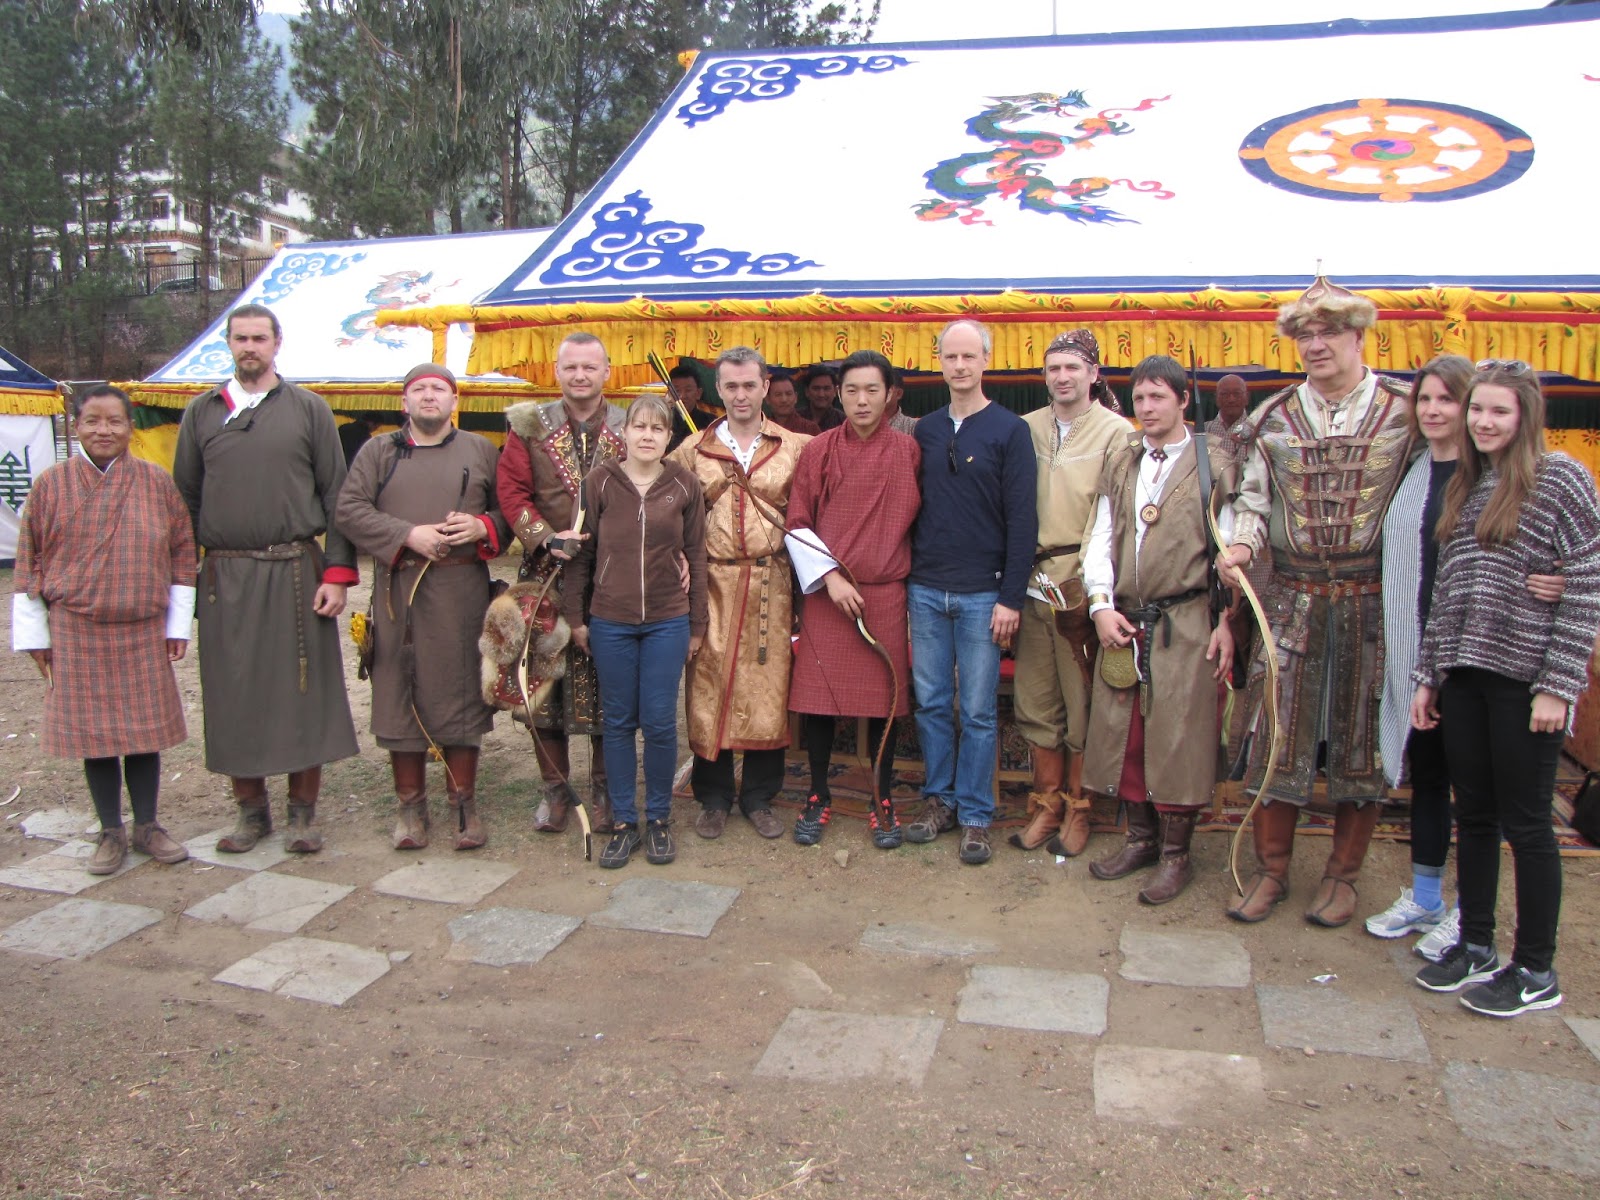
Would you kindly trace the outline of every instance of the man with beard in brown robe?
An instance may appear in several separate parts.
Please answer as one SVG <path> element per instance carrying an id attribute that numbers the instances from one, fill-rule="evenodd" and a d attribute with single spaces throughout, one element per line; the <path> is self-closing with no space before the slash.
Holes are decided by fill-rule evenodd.
<path id="1" fill-rule="evenodd" d="M 494 710 L 482 700 L 477 638 L 491 596 L 487 561 L 500 554 L 511 538 L 495 494 L 496 447 L 485 438 L 451 425 L 457 400 L 456 379 L 446 367 L 427 362 L 412 369 L 405 378 L 401 401 L 409 421 L 406 429 L 368 442 L 353 462 L 337 507 L 339 527 L 357 547 L 375 558 L 372 613 L 372 731 L 380 747 L 390 752 L 397 810 L 393 847 L 417 850 L 428 845 L 427 758 L 432 749 L 442 754 L 457 851 L 483 847 L 487 837 L 474 800 L 480 741 L 493 725 Z"/>
<path id="2" fill-rule="evenodd" d="M 498 506 L 523 550 L 519 581 L 543 583 L 560 570 L 563 561 L 547 545 L 553 537 L 574 527 L 581 481 L 602 459 L 624 455 L 621 431 L 625 410 L 606 401 L 603 389 L 610 375 L 609 359 L 599 338 L 580 331 L 567 336 L 558 349 L 555 374 L 563 397 L 558 402 L 526 401 L 506 409 L 508 431 L 497 468 Z M 570 811 L 579 801 L 570 784 L 569 734 L 590 734 L 590 791 L 595 833 L 611 833 L 613 825 L 605 778 L 598 683 L 592 658 L 570 645 L 564 650 L 565 674 L 533 709 L 533 729 L 544 794 L 534 816 L 536 831 L 558 833 L 565 829 Z M 559 580 L 549 598 L 560 609 Z"/>
<path id="3" fill-rule="evenodd" d="M 717 361 L 717 388 L 727 416 L 688 439 L 673 452 L 670 459 L 695 473 L 707 504 L 706 542 L 710 620 L 705 642 L 689 663 L 686 695 L 694 797 L 703 805 L 695 832 L 710 840 L 722 835 L 735 798 L 734 753 L 743 752 L 743 774 L 737 797 L 740 809 L 763 838 L 777 838 L 783 830 L 770 805 L 782 787 L 789 735 L 786 704 L 790 682 L 792 593 L 789 558 L 784 546 L 784 521 L 795 468 L 808 437 L 792 433 L 761 414 L 768 387 L 763 356 L 746 346 L 724 352 Z"/>
<path id="4" fill-rule="evenodd" d="M 287 773 L 289 824 L 284 845 L 293 853 L 319 851 L 323 834 L 313 826 L 324 764 L 359 752 L 345 688 L 336 617 L 344 610 L 347 586 L 357 580 L 353 548 L 333 524 L 334 511 L 347 468 L 332 413 L 320 397 L 278 377 L 275 365 L 282 329 L 271 310 L 251 303 L 232 310 L 225 325 L 236 376 L 196 397 L 183 412 L 172 474 L 195 523 L 196 541 L 205 553 L 198 579 L 199 654 L 208 770 L 229 776 L 239 811 L 238 827 L 217 842 L 221 852 L 246 853 L 272 828 L 265 776 Z"/>

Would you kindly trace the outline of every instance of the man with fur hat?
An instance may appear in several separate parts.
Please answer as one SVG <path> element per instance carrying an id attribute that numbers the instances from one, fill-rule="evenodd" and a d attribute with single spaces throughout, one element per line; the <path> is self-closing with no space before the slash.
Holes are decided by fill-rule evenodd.
<path id="1" fill-rule="evenodd" d="M 508 431 L 497 469 L 498 505 L 523 551 L 519 580 L 542 586 L 559 570 L 562 560 L 552 554 L 551 539 L 574 526 L 579 508 L 579 490 L 582 479 L 604 459 L 625 454 L 621 434 L 625 410 L 606 401 L 603 391 L 611 370 L 604 346 L 592 333 L 570 333 L 558 348 L 555 373 L 561 400 L 521 402 L 506 409 Z M 569 734 L 590 734 L 590 789 L 594 832 L 613 832 L 601 744 L 602 729 L 597 678 L 592 659 L 568 644 L 558 683 L 540 690 L 533 704 L 532 724 L 545 794 L 535 813 L 535 828 L 541 832 L 562 832 L 577 798 L 570 785 Z M 551 611 L 559 610 L 559 583 L 550 586 Z"/>
<path id="2" fill-rule="evenodd" d="M 1130 423 L 1098 398 L 1106 386 L 1099 378 L 1098 342 L 1088 328 L 1058 333 L 1044 355 L 1044 377 L 1052 403 L 1025 415 L 1037 461 L 1038 540 L 1018 635 L 1014 700 L 1017 727 L 1030 746 L 1032 765 L 1028 826 L 1010 837 L 1011 844 L 1030 851 L 1049 843 L 1051 851 L 1067 856 L 1081 855 L 1088 841 L 1090 800 L 1080 792 L 1096 636 L 1080 575 L 1083 537 L 1094 516 L 1101 470 L 1108 452 L 1125 442 Z"/>
<path id="3" fill-rule="evenodd" d="M 1281 686 L 1275 721 L 1264 711 L 1257 723 L 1247 787 L 1261 801 L 1252 822 L 1258 869 L 1229 917 L 1246 922 L 1262 921 L 1288 893 L 1288 874 L 1299 810 L 1310 801 L 1319 766 L 1326 772 L 1327 795 L 1336 812 L 1332 849 L 1306 920 L 1329 928 L 1344 925 L 1356 912 L 1356 880 L 1378 818 L 1386 787 L 1377 754 L 1382 675 L 1380 538 L 1385 512 L 1406 470 L 1412 449 L 1406 389 L 1362 364 L 1363 338 L 1378 314 L 1370 300 L 1318 278 L 1300 298 L 1279 310 L 1278 331 L 1295 341 L 1308 377 L 1266 400 L 1235 428 L 1247 445 L 1232 544 L 1218 558 L 1224 579 L 1232 584 L 1260 550 L 1270 544 L 1274 579 L 1266 600 L 1271 635 L 1266 651 L 1277 650 Z M 1271 780 L 1262 779 L 1272 738 L 1279 740 L 1280 758 Z"/>
<path id="4" fill-rule="evenodd" d="M 412 369 L 403 380 L 402 405 L 409 420 L 407 428 L 367 442 L 357 454 L 340 495 L 336 518 L 340 531 L 375 561 L 371 615 L 372 731 L 380 747 L 390 753 L 397 809 L 393 847 L 418 850 L 429 843 L 426 766 L 430 750 L 442 754 L 457 851 L 481 847 L 487 838 L 474 801 L 480 741 L 493 725 L 494 710 L 481 697 L 476 640 L 491 596 L 487 562 L 502 552 L 511 539 L 495 494 L 497 450 L 487 438 L 455 428 L 451 419 L 457 404 L 456 378 L 445 366 L 426 362 Z"/>

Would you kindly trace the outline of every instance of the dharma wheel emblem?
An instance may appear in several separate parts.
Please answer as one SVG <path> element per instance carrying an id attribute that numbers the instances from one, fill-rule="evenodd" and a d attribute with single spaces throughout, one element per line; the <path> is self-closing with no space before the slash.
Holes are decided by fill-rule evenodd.
<path id="1" fill-rule="evenodd" d="M 1494 190 L 1521 178 L 1531 164 L 1535 147 L 1527 133 L 1499 118 L 1465 107 L 1432 102 L 1391 99 L 1360 99 L 1314 107 L 1266 121 L 1245 138 L 1238 153 L 1245 169 L 1267 184 L 1300 194 L 1335 200 L 1404 202 L 1454 200 Z"/>

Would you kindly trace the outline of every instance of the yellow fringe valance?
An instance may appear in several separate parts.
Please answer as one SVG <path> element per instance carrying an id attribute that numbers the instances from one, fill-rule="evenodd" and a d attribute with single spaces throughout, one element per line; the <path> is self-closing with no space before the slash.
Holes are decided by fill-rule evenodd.
<path id="1" fill-rule="evenodd" d="M 400 411 L 401 385 L 392 383 L 304 383 L 300 385 L 322 397 L 335 412 L 380 411 Z M 553 398 L 559 394 L 553 387 L 539 387 L 523 382 L 498 384 L 464 384 L 459 393 L 458 410 L 464 412 L 499 412 L 511 404 L 534 398 Z M 131 382 L 117 384 L 128 392 L 135 404 L 156 408 L 181 410 L 196 396 L 209 389 L 211 384 L 176 385 Z"/>
<path id="2" fill-rule="evenodd" d="M 581 330 L 599 335 L 613 360 L 613 386 L 648 384 L 647 354 L 710 359 L 734 345 L 751 345 L 771 361 L 791 365 L 833 359 L 859 348 L 877 349 L 906 370 L 936 371 L 935 339 L 947 321 L 966 315 L 984 319 L 994 337 L 994 370 L 1037 370 L 1050 337 L 1063 328 L 1083 326 L 1095 331 L 1108 366 L 1128 366 L 1149 354 L 1165 352 L 1187 363 L 1191 346 L 1201 368 L 1254 365 L 1289 374 L 1301 369 L 1292 340 L 1278 336 L 1273 323 L 1278 306 L 1296 299 L 1298 291 L 1240 292 L 1209 289 L 1194 292 L 1061 295 L 1009 291 L 995 295 L 927 297 L 832 297 L 819 294 L 784 299 L 657 302 L 643 298 L 617 303 L 496 307 L 459 305 L 379 312 L 376 323 L 430 328 L 436 333 L 459 321 L 475 326 L 469 371 L 510 373 L 542 385 L 552 384 L 555 352 L 566 334 Z M 1600 381 L 1600 293 L 1485 293 L 1464 287 L 1363 291 L 1380 308 L 1380 321 L 1366 345 L 1366 362 L 1378 369 L 1411 371 L 1439 353 L 1524 358 L 1538 369 Z"/>
<path id="3" fill-rule="evenodd" d="M 54 416 L 63 414 L 62 396 L 59 392 L 0 388 L 0 415 L 35 416 Z"/>

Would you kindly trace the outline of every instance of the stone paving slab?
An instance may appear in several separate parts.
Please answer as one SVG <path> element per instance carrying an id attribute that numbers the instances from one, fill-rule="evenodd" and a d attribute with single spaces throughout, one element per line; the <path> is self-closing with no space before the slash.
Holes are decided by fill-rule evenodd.
<path id="1" fill-rule="evenodd" d="M 1567 1171 L 1583 1176 L 1600 1177 L 1600 1086 L 1524 1071 L 1493 1068 L 1452 1061 L 1444 1071 L 1444 1088 L 1451 1113 L 1465 1138 L 1477 1146 L 1488 1142 L 1501 1148 L 1515 1161 Z"/>
<path id="2" fill-rule="evenodd" d="M 1034 968 L 979 966 L 970 969 L 969 977 L 958 998 L 957 1020 L 963 1023 L 992 1025 L 1011 1028 L 1100 1036 L 1106 1028 L 1109 982 L 1101 976 Z"/>
<path id="3" fill-rule="evenodd" d="M 1195 1124 L 1220 1116 L 1236 1119 L 1239 1113 L 1257 1110 L 1264 1104 L 1264 1077 L 1259 1059 L 1246 1056 L 1142 1047 L 1101 1045 L 1096 1051 L 1093 1078 L 1096 1115 L 1105 1118 L 1173 1126 Z"/>
<path id="4" fill-rule="evenodd" d="M 20 825 L 26 838 L 66 842 L 99 832 L 99 821 L 92 813 L 60 807 L 36 811 L 21 820 Z"/>
<path id="5" fill-rule="evenodd" d="M 184 844 L 193 859 L 206 863 L 244 870 L 255 871 L 265 870 L 277 865 L 290 857 L 281 835 L 275 831 L 260 840 L 252 850 L 241 854 L 224 853 L 216 849 L 218 840 L 234 828 L 230 826 L 188 840 Z"/>
<path id="6" fill-rule="evenodd" d="M 373 949 L 317 939 L 294 937 L 267 946 L 232 965 L 212 978 L 216 982 L 336 1006 L 343 1004 L 389 971 L 392 957 Z"/>
<path id="7" fill-rule="evenodd" d="M 590 925 L 706 938 L 741 893 L 736 887 L 652 879 L 631 879 L 617 885 L 606 908 L 587 919 Z"/>
<path id="8" fill-rule="evenodd" d="M 1250 986 L 1251 960 L 1243 944 L 1235 935 L 1219 932 L 1170 932 L 1125 926 L 1120 936 L 1120 950 L 1125 959 L 1118 973 L 1128 980 L 1201 988 L 1242 988 Z"/>
<path id="9" fill-rule="evenodd" d="M 446 959 L 499 967 L 537 963 L 583 924 L 580 919 L 569 916 L 515 908 L 493 908 L 457 917 L 447 925 L 454 944 L 446 955 Z"/>
<path id="10" fill-rule="evenodd" d="M 514 866 L 489 860 L 452 857 L 419 860 L 381 877 L 372 886 L 373 890 L 387 895 L 452 904 L 476 904 L 511 879 L 520 869 Z"/>
<path id="11" fill-rule="evenodd" d="M 1596 1059 L 1600 1061 L 1600 1019 L 1588 1018 L 1564 1017 L 1565 1023 Z"/>
<path id="12" fill-rule="evenodd" d="M 753 1071 L 756 1076 L 813 1082 L 833 1083 L 866 1078 L 879 1078 L 920 1088 L 930 1066 L 944 1023 L 935 1017 L 903 1017 L 793 1009 L 781 1025 Z"/>
<path id="13" fill-rule="evenodd" d="M 66 895 L 75 895 L 109 879 L 116 878 L 150 860 L 145 854 L 129 851 L 122 867 L 114 874 L 107 876 L 90 875 L 85 868 L 95 849 L 95 842 L 69 841 L 49 852 L 0 871 L 0 884 Z"/>
<path id="14" fill-rule="evenodd" d="M 252 930 L 285 933 L 296 932 L 317 915 L 352 892 L 354 887 L 263 871 L 252 875 L 187 909 L 185 915 L 199 920 L 229 922 Z"/>
<path id="15" fill-rule="evenodd" d="M 128 904 L 75 898 L 66 900 L 21 921 L 0 933 L 0 947 L 56 959 L 84 959 L 161 920 L 163 913 L 158 909 Z"/>
<path id="16" fill-rule="evenodd" d="M 1265 1040 L 1271 1046 L 1361 1055 L 1394 1061 L 1427 1063 L 1432 1060 L 1411 1005 L 1403 1001 L 1360 1001 L 1329 985 L 1283 986 L 1261 984 L 1255 988 Z"/>
<path id="17" fill-rule="evenodd" d="M 942 958 L 959 958 L 998 952 L 999 943 L 986 939 L 960 937 L 932 925 L 919 923 L 895 923 L 869 926 L 860 938 L 860 946 L 885 953 Z"/>

